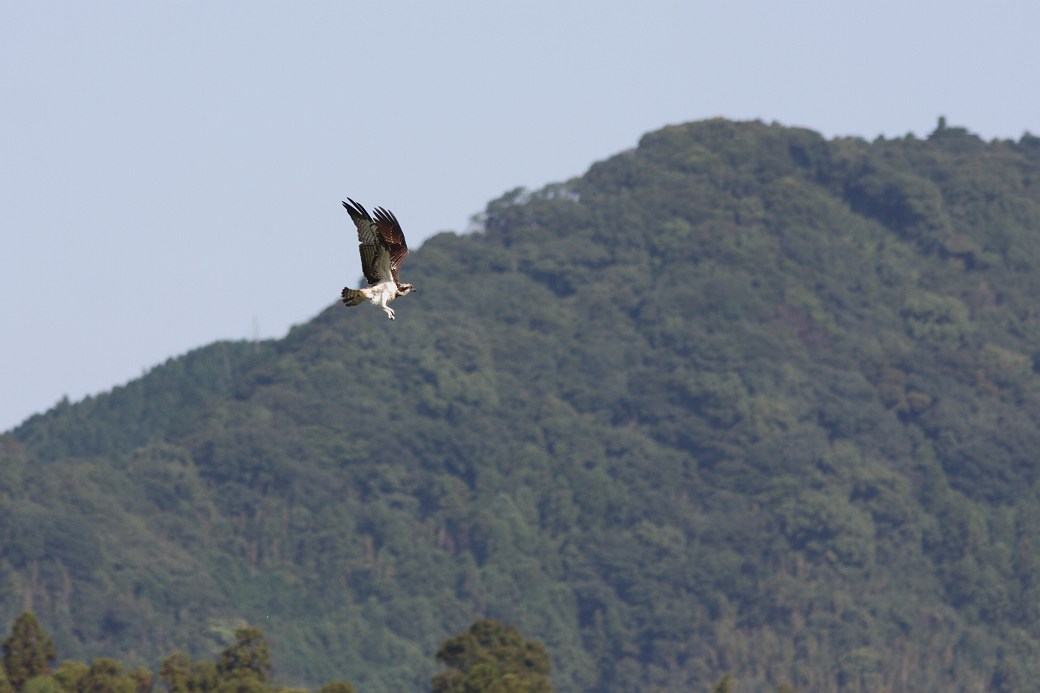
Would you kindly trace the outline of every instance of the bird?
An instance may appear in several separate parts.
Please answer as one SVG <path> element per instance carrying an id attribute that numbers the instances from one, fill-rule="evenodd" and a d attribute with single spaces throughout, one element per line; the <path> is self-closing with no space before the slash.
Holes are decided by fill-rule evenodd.
<path id="1" fill-rule="evenodd" d="M 349 198 L 342 203 L 357 228 L 362 269 L 369 287 L 356 289 L 345 287 L 340 296 L 344 305 L 350 307 L 369 301 L 383 310 L 391 321 L 395 319 L 395 311 L 386 304 L 399 297 L 417 290 L 412 284 L 402 283 L 399 278 L 399 269 L 408 253 L 405 237 L 399 221 L 393 213 L 381 207 L 374 208 L 374 217 L 360 204 Z"/>

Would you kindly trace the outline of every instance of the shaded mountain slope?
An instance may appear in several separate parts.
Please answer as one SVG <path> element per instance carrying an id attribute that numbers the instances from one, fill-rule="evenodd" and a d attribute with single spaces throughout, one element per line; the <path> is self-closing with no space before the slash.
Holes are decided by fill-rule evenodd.
<path id="1" fill-rule="evenodd" d="M 122 389 L 37 416 L 0 441 L 4 616 L 32 606 L 69 657 L 107 653 L 148 662 L 179 647 L 212 654 L 241 620 L 265 629 L 277 654 L 276 673 L 285 681 L 351 680 L 364 691 L 422 690 L 434 672 L 436 644 L 482 615 L 510 622 L 549 647 L 559 690 L 689 690 L 732 671 L 743 690 L 772 690 L 783 679 L 807 690 L 1010 688 L 1037 677 L 1040 502 L 1037 497 L 1040 385 L 1035 297 L 1040 291 L 1040 139 L 988 143 L 944 124 L 926 139 L 828 141 L 807 130 L 715 120 L 666 128 L 645 136 L 637 148 L 594 165 L 584 176 L 534 192 L 516 190 L 487 205 L 481 234 L 433 236 L 409 259 L 408 276 L 420 292 L 401 301 L 393 324 L 375 310 L 334 305 L 274 343 L 218 343 L 171 361 Z"/>

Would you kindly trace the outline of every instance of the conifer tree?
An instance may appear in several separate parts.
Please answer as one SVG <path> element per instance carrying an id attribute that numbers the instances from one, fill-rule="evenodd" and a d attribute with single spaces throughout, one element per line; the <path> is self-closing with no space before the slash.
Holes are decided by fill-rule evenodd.
<path id="1" fill-rule="evenodd" d="M 52 663 L 57 657 L 52 639 L 44 633 L 35 615 L 31 612 L 24 612 L 14 622 L 10 636 L 2 642 L 4 668 L 11 686 L 17 691 L 21 691 L 27 681 L 36 676 L 50 673 Z"/>

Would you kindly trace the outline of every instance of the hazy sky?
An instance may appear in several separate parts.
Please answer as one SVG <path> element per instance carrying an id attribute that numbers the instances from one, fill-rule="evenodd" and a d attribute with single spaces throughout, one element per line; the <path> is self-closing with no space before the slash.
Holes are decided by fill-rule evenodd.
<path id="1" fill-rule="evenodd" d="M 74 401 L 126 382 L 172 356 L 222 338 L 280 337 L 337 300 L 340 289 L 360 277 L 354 232 L 339 201 L 347 197 L 394 210 L 415 248 L 437 230 L 464 231 L 486 202 L 519 185 L 534 188 L 582 174 L 592 163 L 635 145 L 642 134 L 665 125 L 717 116 L 806 126 L 829 136 L 928 135 L 940 115 L 988 139 L 1039 133 L 1040 2 L 1018 1 L 812 0 L 681 1 L 369 2 L 142 2 L 0 1 L 0 431 L 68 397 Z M 435 298 L 417 295 L 400 317 Z"/>

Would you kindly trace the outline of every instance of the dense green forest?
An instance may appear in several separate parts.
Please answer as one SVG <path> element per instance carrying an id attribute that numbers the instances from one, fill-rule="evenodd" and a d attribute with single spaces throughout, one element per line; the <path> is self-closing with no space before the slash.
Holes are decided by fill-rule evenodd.
<path id="1" fill-rule="evenodd" d="M 406 270 L 420 292 L 401 300 L 395 323 L 378 311 L 332 305 L 279 341 L 213 344 L 171 360 L 125 386 L 78 403 L 64 402 L 0 438 L 0 623 L 32 609 L 65 657 L 107 657 L 152 669 L 172 650 L 214 659 L 248 623 L 261 627 L 271 643 L 273 675 L 289 685 L 345 680 L 366 693 L 430 690 L 442 639 L 485 617 L 506 622 L 545 645 L 558 691 L 686 691 L 728 686 L 732 691 L 1024 690 L 1040 679 L 1040 328 L 1040 138 L 987 142 L 944 121 L 926 138 L 828 140 L 801 128 L 713 120 L 664 128 L 568 182 L 509 193 L 488 204 L 477 233 L 436 235 L 410 256 Z M 330 276 L 330 302 L 343 282 Z"/>
<path id="2" fill-rule="evenodd" d="M 308 693 L 303 689 L 280 686 L 273 679 L 271 651 L 265 635 L 260 629 L 249 627 L 237 629 L 232 642 L 213 660 L 194 661 L 183 651 L 174 652 L 163 660 L 157 675 L 144 666 L 128 671 L 121 662 L 108 657 L 96 658 L 89 663 L 65 659 L 55 666 L 58 656 L 53 640 L 41 627 L 35 614 L 26 611 L 16 619 L 9 635 L 0 645 L 0 693 L 149 693 L 155 689 L 169 693 Z M 514 627 L 484 619 L 476 622 L 466 631 L 446 640 L 437 652 L 437 658 L 448 668 L 435 676 L 431 684 L 433 693 L 555 693 L 550 679 L 551 661 L 541 642 L 526 639 Z M 355 688 L 347 682 L 333 681 L 321 686 L 317 693 L 355 693 Z"/>

